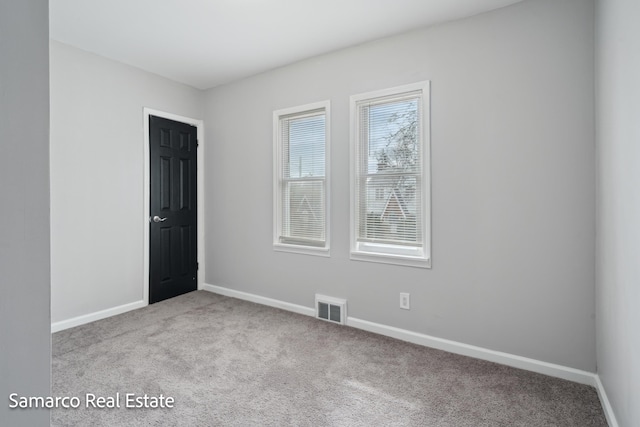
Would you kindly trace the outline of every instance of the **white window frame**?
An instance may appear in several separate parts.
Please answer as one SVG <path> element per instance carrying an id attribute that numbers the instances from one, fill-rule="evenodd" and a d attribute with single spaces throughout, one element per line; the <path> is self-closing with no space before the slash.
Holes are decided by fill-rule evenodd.
<path id="1" fill-rule="evenodd" d="M 351 198 L 350 221 L 351 247 L 350 252 L 351 260 L 383 263 L 426 268 L 431 268 L 431 201 L 430 156 L 430 80 L 416 83 L 354 95 L 350 97 L 351 130 L 350 147 L 350 173 L 351 179 L 350 194 Z M 360 134 L 358 105 L 363 101 L 374 100 L 387 97 L 400 97 L 411 92 L 421 92 L 422 97 L 420 130 L 422 155 L 421 169 L 422 185 L 422 220 L 421 226 L 423 246 L 419 247 L 410 247 L 398 245 L 358 241 L 358 199 L 359 195 L 357 190 L 358 164 L 360 145 L 359 140 Z"/>
<path id="2" fill-rule="evenodd" d="M 273 249 L 278 251 L 329 257 L 330 253 L 330 138 L 330 100 L 277 110 L 273 112 Z M 325 210 L 324 214 L 325 224 L 325 246 L 314 246 L 302 244 L 284 243 L 279 240 L 282 234 L 283 214 L 283 198 L 281 182 L 284 170 L 282 162 L 283 144 L 281 137 L 281 119 L 286 116 L 309 113 L 319 110 L 324 110 L 325 116 L 325 175 L 324 180 Z"/>

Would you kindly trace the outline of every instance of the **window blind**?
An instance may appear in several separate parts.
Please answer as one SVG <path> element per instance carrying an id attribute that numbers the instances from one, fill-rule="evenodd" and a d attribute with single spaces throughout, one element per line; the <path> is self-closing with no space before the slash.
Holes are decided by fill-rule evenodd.
<path id="1" fill-rule="evenodd" d="M 280 130 L 281 156 L 280 163 L 282 167 L 279 186 L 281 214 L 279 243 L 322 247 L 326 244 L 326 172 L 325 168 L 326 150 L 326 115 L 323 109 L 280 116 Z"/>
<path id="2" fill-rule="evenodd" d="M 411 92 L 399 95 L 359 101 L 356 105 L 357 122 L 356 179 L 356 226 L 356 242 L 364 242 L 417 247 L 422 246 L 423 205 L 422 200 L 423 167 L 421 110 L 422 92 Z"/>

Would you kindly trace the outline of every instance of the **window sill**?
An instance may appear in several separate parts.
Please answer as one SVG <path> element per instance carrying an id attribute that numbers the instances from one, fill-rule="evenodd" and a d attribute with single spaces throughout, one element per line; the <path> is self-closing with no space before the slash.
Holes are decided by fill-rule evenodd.
<path id="1" fill-rule="evenodd" d="M 318 247 L 298 245 L 286 244 L 278 243 L 274 243 L 273 246 L 274 251 L 280 252 L 297 253 L 297 254 L 310 255 L 326 257 L 330 257 L 330 251 L 328 247 Z"/>
<path id="2" fill-rule="evenodd" d="M 397 265 L 431 269 L 431 259 L 420 256 L 412 256 L 382 253 L 378 252 L 355 251 L 351 251 L 350 259 L 352 260 Z"/>

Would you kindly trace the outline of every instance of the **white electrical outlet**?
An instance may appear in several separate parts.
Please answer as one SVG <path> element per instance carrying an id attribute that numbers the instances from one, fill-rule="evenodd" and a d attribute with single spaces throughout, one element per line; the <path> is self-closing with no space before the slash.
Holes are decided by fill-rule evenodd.
<path id="1" fill-rule="evenodd" d="M 403 309 L 409 310 L 410 308 L 410 294 L 408 293 L 400 293 L 400 308 Z"/>

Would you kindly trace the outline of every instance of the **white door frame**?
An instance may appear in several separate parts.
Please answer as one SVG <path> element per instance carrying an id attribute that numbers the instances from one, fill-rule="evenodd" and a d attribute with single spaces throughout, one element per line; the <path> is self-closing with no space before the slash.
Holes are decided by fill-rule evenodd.
<path id="1" fill-rule="evenodd" d="M 191 118 L 144 107 L 143 111 L 144 133 L 144 195 L 143 220 L 144 237 L 143 300 L 145 305 L 149 305 L 149 270 L 150 248 L 149 244 L 150 234 L 149 226 L 150 210 L 150 159 L 149 136 L 149 116 L 152 115 L 197 126 L 197 137 L 198 141 L 197 154 L 197 228 L 198 249 L 197 260 L 199 266 L 197 290 L 203 288 L 205 272 L 204 254 L 205 256 L 204 231 L 204 131 L 203 121 Z"/>

